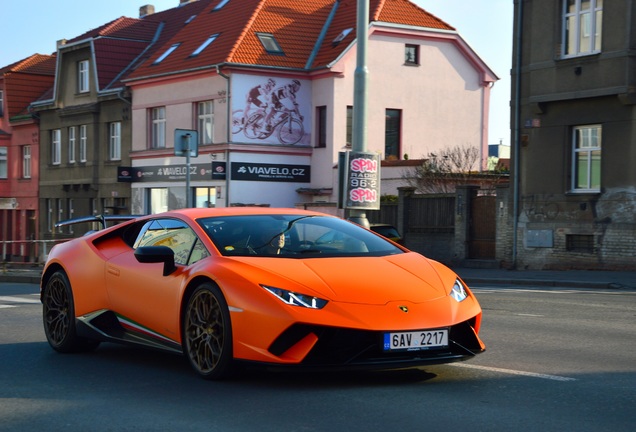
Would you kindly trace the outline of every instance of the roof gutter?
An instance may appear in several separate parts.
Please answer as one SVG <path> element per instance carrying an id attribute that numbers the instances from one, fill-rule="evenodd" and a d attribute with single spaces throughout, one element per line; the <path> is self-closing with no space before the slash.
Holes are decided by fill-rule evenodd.
<path id="1" fill-rule="evenodd" d="M 316 41 L 316 43 L 309 57 L 305 66 L 305 69 L 309 69 L 313 63 L 324 41 L 327 32 L 330 27 L 339 5 L 340 0 L 336 0 L 330 13 Z"/>

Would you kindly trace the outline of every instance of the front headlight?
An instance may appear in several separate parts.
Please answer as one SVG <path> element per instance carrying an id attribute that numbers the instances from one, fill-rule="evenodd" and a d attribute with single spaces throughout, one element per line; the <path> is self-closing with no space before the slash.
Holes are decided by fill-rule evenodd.
<path id="1" fill-rule="evenodd" d="M 462 283 L 459 279 L 456 279 L 456 280 L 451 290 L 450 295 L 453 298 L 457 301 L 460 302 L 467 298 L 468 296 L 466 289 Z"/>
<path id="2" fill-rule="evenodd" d="M 285 303 L 289 305 L 303 307 L 313 309 L 322 309 L 329 301 L 320 298 L 307 295 L 265 285 L 261 285 L 262 287 Z"/>

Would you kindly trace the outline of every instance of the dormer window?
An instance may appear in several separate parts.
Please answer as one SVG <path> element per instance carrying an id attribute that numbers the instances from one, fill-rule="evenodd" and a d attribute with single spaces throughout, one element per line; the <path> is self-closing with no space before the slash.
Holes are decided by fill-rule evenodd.
<path id="1" fill-rule="evenodd" d="M 215 40 L 218 36 L 218 34 L 213 34 L 215 35 L 212 35 L 203 42 L 191 55 L 192 56 L 196 56 L 198 55 Z"/>
<path id="2" fill-rule="evenodd" d="M 256 34 L 266 51 L 271 54 L 284 54 L 280 46 L 273 35 L 268 33 L 258 33 Z"/>
<path id="3" fill-rule="evenodd" d="M 211 11 L 216 11 L 224 7 L 229 1 L 230 0 L 221 0 L 221 2 Z"/>
<path id="4" fill-rule="evenodd" d="M 154 64 L 158 64 L 160 63 L 166 58 L 174 51 L 179 47 L 180 43 L 177 43 L 168 48 L 159 58 L 152 63 Z"/>
<path id="5" fill-rule="evenodd" d="M 332 41 L 332 45 L 334 46 L 338 45 L 341 41 L 345 39 L 353 29 L 354 28 L 348 28 L 344 30 Z"/>
<path id="6" fill-rule="evenodd" d="M 89 60 L 83 60 L 78 62 L 78 93 L 86 93 L 90 91 L 89 80 Z"/>

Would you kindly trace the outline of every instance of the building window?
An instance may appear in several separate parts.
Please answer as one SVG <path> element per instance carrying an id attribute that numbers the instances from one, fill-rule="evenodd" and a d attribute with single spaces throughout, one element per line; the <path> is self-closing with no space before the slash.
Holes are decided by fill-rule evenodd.
<path id="1" fill-rule="evenodd" d="M 90 88 L 89 83 L 89 60 L 84 60 L 79 62 L 78 63 L 78 89 L 79 93 L 84 93 L 89 92 Z"/>
<path id="2" fill-rule="evenodd" d="M 8 177 L 8 162 L 7 158 L 8 154 L 8 148 L 5 146 L 0 146 L 0 179 L 7 179 Z"/>
<path id="3" fill-rule="evenodd" d="M 207 38 L 191 55 L 191 57 L 197 56 L 206 48 L 219 36 L 218 34 L 214 34 Z"/>
<path id="4" fill-rule="evenodd" d="M 197 128 L 199 137 L 199 145 L 208 145 L 213 143 L 213 124 L 214 108 L 213 101 L 206 101 L 197 103 L 198 120 L 198 124 Z"/>
<path id="5" fill-rule="evenodd" d="M 317 130 L 317 137 L 316 148 L 325 148 L 327 139 L 327 106 L 320 106 L 316 108 Z"/>
<path id="6" fill-rule="evenodd" d="M 602 127 L 598 125 L 575 127 L 573 131 L 573 153 L 572 176 L 573 180 L 572 189 L 577 192 L 599 192 L 601 179 L 601 141 Z"/>
<path id="7" fill-rule="evenodd" d="M 603 0 L 564 0 L 563 27 L 563 36 L 564 40 L 563 44 L 564 56 L 576 56 L 601 52 L 602 28 Z"/>
<path id="8" fill-rule="evenodd" d="M 58 211 L 57 222 L 60 222 L 64 220 L 64 215 L 63 200 L 62 198 L 58 198 L 57 201 L 57 207 Z"/>
<path id="9" fill-rule="evenodd" d="M 51 165 L 59 165 L 61 161 L 61 129 L 57 129 L 52 131 L 51 136 Z"/>
<path id="10" fill-rule="evenodd" d="M 72 198 L 68 198 L 68 218 L 71 219 L 74 217 L 74 202 Z M 74 233 L 73 229 L 73 225 L 71 224 L 72 225 L 68 225 L 68 231 L 69 235 Z"/>
<path id="11" fill-rule="evenodd" d="M 282 48 L 280 46 L 273 34 L 265 33 L 256 33 L 256 34 L 263 46 L 266 52 L 273 54 L 283 54 Z"/>
<path id="12" fill-rule="evenodd" d="M 590 254 L 594 253 L 594 235 L 566 234 L 566 250 L 570 252 L 588 253 Z"/>
<path id="13" fill-rule="evenodd" d="M 152 127 L 151 138 L 151 148 L 155 149 L 162 148 L 166 148 L 165 135 L 166 120 L 165 115 L 165 107 L 158 107 L 151 110 Z"/>
<path id="14" fill-rule="evenodd" d="M 121 122 L 114 122 L 110 124 L 109 141 L 109 160 L 115 161 L 121 159 Z"/>
<path id="15" fill-rule="evenodd" d="M 226 5 L 229 1 L 230 0 L 222 0 L 218 5 L 213 8 L 212 12 L 216 11 L 220 9 Z"/>
<path id="16" fill-rule="evenodd" d="M 154 64 L 158 64 L 160 63 L 166 58 L 179 47 L 180 43 L 176 43 L 171 46 L 158 58 L 153 62 L 153 66 Z"/>
<path id="17" fill-rule="evenodd" d="M 353 121 L 353 107 L 351 106 L 347 106 L 346 113 L 346 135 L 345 144 L 347 148 L 351 148 L 352 146 Z"/>
<path id="18" fill-rule="evenodd" d="M 152 188 L 148 190 L 148 199 L 149 203 L 148 207 L 150 210 L 150 214 L 155 214 L 164 212 L 168 210 L 168 189 L 164 188 Z"/>
<path id="19" fill-rule="evenodd" d="M 52 199 L 46 199 L 46 208 L 47 226 L 47 230 L 50 234 L 51 233 L 53 229 L 53 214 Z"/>
<path id="20" fill-rule="evenodd" d="M 71 164 L 75 163 L 76 143 L 76 127 L 69 127 L 68 132 L 68 160 L 69 164 Z"/>
<path id="21" fill-rule="evenodd" d="M 419 58 L 419 45 L 407 44 L 405 46 L 405 65 L 420 65 Z"/>
<path id="22" fill-rule="evenodd" d="M 86 162 L 87 160 L 87 126 L 82 124 L 79 128 L 80 137 L 79 140 L 79 158 L 80 162 Z"/>
<path id="23" fill-rule="evenodd" d="M 23 145 L 22 148 L 22 177 L 26 179 L 31 178 L 31 145 Z"/>
<path id="24" fill-rule="evenodd" d="M 0 117 L 3 117 L 4 109 L 4 95 L 3 90 L 0 90 Z"/>
<path id="25" fill-rule="evenodd" d="M 195 208 L 212 208 L 216 206 L 216 187 L 199 187 L 195 189 Z"/>
<path id="26" fill-rule="evenodd" d="M 385 151 L 384 158 L 388 160 L 390 159 L 394 160 L 399 159 L 401 135 L 401 110 L 395 109 L 386 109 L 385 132 Z"/>

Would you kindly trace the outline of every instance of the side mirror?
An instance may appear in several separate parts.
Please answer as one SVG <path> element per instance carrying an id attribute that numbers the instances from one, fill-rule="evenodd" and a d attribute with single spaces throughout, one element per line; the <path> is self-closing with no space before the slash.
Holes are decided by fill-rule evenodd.
<path id="1" fill-rule="evenodd" d="M 174 258 L 174 251 L 168 247 L 164 246 L 144 246 L 136 249 L 134 255 L 138 262 L 143 263 L 164 263 L 163 275 L 167 276 L 173 272 L 176 268 Z"/>

